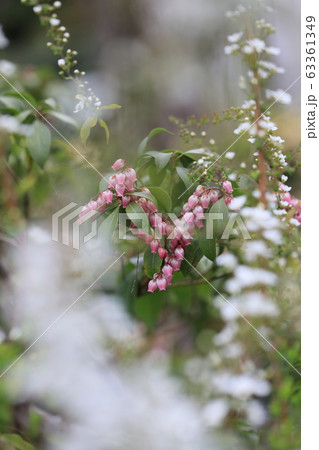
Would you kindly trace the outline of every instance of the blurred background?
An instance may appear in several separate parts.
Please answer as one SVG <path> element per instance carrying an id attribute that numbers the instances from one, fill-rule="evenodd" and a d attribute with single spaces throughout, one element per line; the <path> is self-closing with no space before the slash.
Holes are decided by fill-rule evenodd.
<path id="1" fill-rule="evenodd" d="M 221 2 L 217 0 L 159 0 L 155 1 L 145 0 L 108 0 L 67 0 L 59 11 L 61 22 L 71 34 L 69 45 L 78 51 L 79 67 L 88 73 L 90 83 L 103 104 L 117 103 L 122 105 L 124 109 L 108 115 L 111 134 L 111 141 L 107 152 L 102 148 L 99 155 L 94 154 L 102 171 L 119 155 L 134 161 L 138 144 L 154 127 L 163 127 L 176 131 L 167 118 L 171 115 L 183 118 L 193 114 L 200 116 L 241 104 L 244 98 L 238 86 L 239 74 L 244 72 L 238 57 L 227 57 L 224 53 L 228 35 L 238 30 L 239 25 L 225 18 L 226 11 L 234 9 L 239 3 L 229 0 Z M 75 102 L 72 83 L 57 80 L 56 74 L 57 70 L 56 59 L 47 47 L 45 33 L 32 9 L 23 5 L 17 0 L 0 0 L 0 19 L 10 43 L 2 52 L 2 57 L 25 67 L 40 66 L 53 81 L 46 85 L 46 95 L 58 98 L 69 112 L 73 111 Z M 300 76 L 300 2 L 296 0 L 280 0 L 266 3 L 273 6 L 273 12 L 260 14 L 276 27 L 276 32 L 271 38 L 271 45 L 281 48 L 281 54 L 273 58 L 274 62 L 285 69 L 285 74 L 272 77 L 271 88 L 286 88 Z M 290 91 L 293 97 L 292 106 L 273 108 L 274 120 L 278 122 L 282 137 L 286 140 L 287 150 L 299 143 L 300 83 L 296 82 Z M 215 128 L 212 133 L 220 152 L 234 140 L 234 124 L 225 124 Z M 158 149 L 181 145 L 176 132 L 174 137 L 159 135 L 154 142 Z M 236 152 L 248 143 L 243 139 L 236 147 Z M 296 179 L 294 185 L 299 189 Z"/>

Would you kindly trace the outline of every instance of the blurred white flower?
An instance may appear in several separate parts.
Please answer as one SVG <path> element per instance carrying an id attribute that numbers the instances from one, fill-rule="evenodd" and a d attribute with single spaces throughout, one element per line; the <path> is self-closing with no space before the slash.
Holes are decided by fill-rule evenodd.
<path id="1" fill-rule="evenodd" d="M 2 49 L 8 46 L 9 45 L 9 41 L 5 35 L 3 31 L 3 28 L 1 24 L 0 26 L 0 49 Z"/>

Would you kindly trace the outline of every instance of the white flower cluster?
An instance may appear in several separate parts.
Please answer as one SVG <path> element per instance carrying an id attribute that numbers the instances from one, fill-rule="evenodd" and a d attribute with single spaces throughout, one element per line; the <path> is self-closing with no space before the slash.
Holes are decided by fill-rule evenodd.
<path id="1" fill-rule="evenodd" d="M 142 343 L 138 327 L 125 313 L 118 299 L 90 291 L 90 300 L 82 298 L 41 337 L 34 347 L 10 372 L 7 382 L 8 390 L 16 401 L 34 401 L 42 406 L 37 409 L 52 437 L 50 446 L 51 450 L 86 450 L 91 447 L 96 450 L 129 448 L 135 450 L 146 448 L 150 450 L 197 450 L 222 449 L 221 444 L 211 435 L 206 435 L 205 422 L 201 418 L 199 405 L 189 397 L 182 393 L 178 382 L 168 374 L 167 357 L 161 352 L 151 353 L 128 363 L 117 358 L 117 352 L 137 353 Z M 64 268 L 70 266 L 52 243 L 50 235 L 38 228 L 32 228 L 19 251 L 17 275 L 13 282 L 14 290 L 6 308 L 6 315 L 11 318 L 12 328 L 10 335 L 11 339 L 21 336 L 26 344 L 33 342 L 84 290 L 80 280 L 71 282 Z M 78 271 L 81 265 L 75 264 L 73 254 L 70 272 Z M 54 416 L 45 411 L 46 407 L 57 412 Z M 99 267 L 100 271 L 105 269 L 105 261 Z M 86 252 L 84 259 L 91 259 Z M 114 280 L 114 272 L 108 277 Z M 92 267 L 88 260 L 86 267 Z"/>

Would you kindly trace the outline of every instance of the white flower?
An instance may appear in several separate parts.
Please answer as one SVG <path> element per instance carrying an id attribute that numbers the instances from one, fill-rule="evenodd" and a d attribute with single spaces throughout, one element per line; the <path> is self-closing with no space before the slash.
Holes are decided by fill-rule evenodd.
<path id="1" fill-rule="evenodd" d="M 269 138 L 275 143 L 282 144 L 280 143 L 286 142 L 279 136 L 271 136 L 270 134 Z"/>
<path id="2" fill-rule="evenodd" d="M 286 215 L 287 214 L 286 210 L 282 209 L 274 209 L 273 212 L 276 216 Z"/>
<path id="3" fill-rule="evenodd" d="M 202 413 L 204 423 L 209 426 L 216 427 L 221 425 L 226 416 L 229 411 L 230 407 L 227 400 L 223 398 L 219 398 L 212 401 L 207 404 L 204 409 Z"/>
<path id="4" fill-rule="evenodd" d="M 26 136 L 31 133 L 32 129 L 32 126 L 30 125 L 21 124 L 15 117 L 8 115 L 1 115 L 0 118 L 0 131 L 2 130 L 8 133 L 11 133 L 18 134 Z"/>
<path id="5" fill-rule="evenodd" d="M 213 146 L 214 144 L 215 146 L 215 140 L 214 139 L 210 139 L 209 142 L 209 144 Z"/>
<path id="6" fill-rule="evenodd" d="M 277 66 L 272 62 L 268 61 L 260 60 L 259 63 L 260 66 L 268 70 L 273 73 L 284 73 L 285 71 L 285 69 Z"/>
<path id="7" fill-rule="evenodd" d="M 246 44 L 243 49 L 243 52 L 247 54 L 250 54 L 254 52 L 261 53 L 266 47 L 265 42 L 257 38 L 256 38 L 246 41 Z"/>
<path id="8" fill-rule="evenodd" d="M 61 1 L 55 1 L 53 4 L 54 7 L 56 8 L 60 8 L 62 5 Z"/>
<path id="9" fill-rule="evenodd" d="M 75 107 L 74 113 L 77 113 L 84 109 L 85 104 L 84 101 L 82 101 L 82 100 L 78 102 Z"/>
<path id="10" fill-rule="evenodd" d="M 281 180 L 284 184 L 288 179 L 288 177 L 287 176 L 283 174 L 281 177 Z"/>
<path id="11" fill-rule="evenodd" d="M 247 262 L 254 262 L 259 257 L 270 258 L 274 255 L 272 251 L 263 240 L 252 240 L 250 241 L 246 241 L 243 246 L 244 257 Z"/>
<path id="12" fill-rule="evenodd" d="M 271 389 L 270 383 L 255 376 L 246 374 L 233 375 L 227 372 L 228 373 L 218 373 L 213 376 L 213 381 L 217 389 L 224 394 L 228 394 L 234 397 L 242 399 L 248 398 L 253 395 L 260 396 L 265 396 L 269 394 Z"/>
<path id="13" fill-rule="evenodd" d="M 291 102 L 291 95 L 281 89 L 279 89 L 275 91 L 267 89 L 266 90 L 266 98 L 269 99 L 274 100 L 279 103 L 284 104 L 290 104 Z"/>
<path id="14" fill-rule="evenodd" d="M 271 229 L 263 231 L 263 234 L 264 238 L 274 243 L 275 244 L 280 245 L 282 242 L 282 236 L 280 232 L 280 231 L 274 229 Z"/>
<path id="15" fill-rule="evenodd" d="M 267 54 L 276 56 L 280 54 L 281 50 L 279 48 L 273 47 L 268 47 L 267 46 L 266 51 Z"/>
<path id="16" fill-rule="evenodd" d="M 278 315 L 279 311 L 277 307 L 271 300 L 271 299 L 264 294 L 260 292 L 256 291 L 252 291 L 235 297 L 230 297 L 229 302 L 220 303 L 220 307 L 221 313 L 223 319 L 228 322 L 232 321 L 238 317 L 242 314 L 256 317 L 264 316 L 273 317 Z"/>
<path id="17" fill-rule="evenodd" d="M 41 5 L 37 5 L 33 7 L 33 11 L 37 14 L 40 14 L 42 11 L 42 7 Z"/>
<path id="18" fill-rule="evenodd" d="M 60 24 L 60 20 L 56 18 L 50 18 L 50 24 L 53 26 L 58 26 Z"/>
<path id="19" fill-rule="evenodd" d="M 300 222 L 296 219 L 295 218 L 291 218 L 290 220 L 290 224 L 294 225 L 298 227 L 300 226 Z"/>
<path id="20" fill-rule="evenodd" d="M 251 127 L 251 123 L 249 122 L 245 122 L 241 123 L 234 131 L 234 135 L 235 134 L 237 135 L 246 131 Z"/>
<path id="21" fill-rule="evenodd" d="M 9 77 L 13 75 L 15 73 L 16 69 L 16 65 L 13 63 L 7 60 L 0 60 L 0 74 L 1 72 L 4 76 Z"/>
<path id="22" fill-rule="evenodd" d="M 229 42 L 234 43 L 240 40 L 243 35 L 243 32 L 239 32 L 228 36 L 227 38 Z"/>
<path id="23" fill-rule="evenodd" d="M 66 60 L 62 58 L 57 61 L 59 62 L 57 62 L 60 67 L 64 67 L 66 63 L 65 61 Z"/>
<path id="24" fill-rule="evenodd" d="M 231 270 L 233 270 L 237 265 L 237 258 L 231 253 L 227 252 L 220 255 L 216 258 L 216 264 L 220 266 L 223 266 Z"/>
<path id="25" fill-rule="evenodd" d="M 225 46 L 224 51 L 226 55 L 229 55 L 233 53 L 239 49 L 239 45 L 235 44 L 231 44 L 233 45 Z"/>
<path id="26" fill-rule="evenodd" d="M 242 104 L 241 108 L 246 109 L 255 108 L 256 104 L 256 101 L 252 99 L 248 100 L 244 100 L 246 101 Z"/>
<path id="27" fill-rule="evenodd" d="M 9 41 L 5 35 L 3 31 L 3 28 L 1 24 L 0 27 L 0 49 L 7 47 L 9 45 Z"/>
<path id="28" fill-rule="evenodd" d="M 235 181 L 237 178 L 237 174 L 235 173 L 231 173 L 228 175 L 228 179 L 232 181 Z"/>
<path id="29" fill-rule="evenodd" d="M 249 138 L 248 141 L 249 142 L 253 144 L 256 140 L 256 138 Z"/>
<path id="30" fill-rule="evenodd" d="M 225 154 L 225 158 L 231 160 L 235 157 L 235 152 L 228 152 Z"/>
<path id="31" fill-rule="evenodd" d="M 240 165 L 241 168 L 245 169 L 247 167 L 245 162 L 242 162 Z"/>
<path id="32" fill-rule="evenodd" d="M 238 265 L 234 270 L 234 278 L 227 281 L 225 285 L 228 292 L 233 293 L 239 293 L 242 289 L 247 287 L 251 287 L 255 285 L 261 284 L 269 286 L 273 286 L 276 282 L 277 278 L 275 274 L 269 271 L 263 269 L 257 268 L 253 268 L 248 266 L 242 265 Z"/>
<path id="33" fill-rule="evenodd" d="M 237 211 L 241 209 L 244 205 L 246 200 L 246 196 L 244 195 L 236 197 L 232 200 L 231 201 L 229 205 L 228 204 L 229 209 Z"/>

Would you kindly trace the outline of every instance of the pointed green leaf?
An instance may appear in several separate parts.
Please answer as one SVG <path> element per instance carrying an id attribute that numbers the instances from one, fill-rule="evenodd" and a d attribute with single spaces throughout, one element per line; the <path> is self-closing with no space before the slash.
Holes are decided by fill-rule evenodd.
<path id="1" fill-rule="evenodd" d="M 48 157 L 50 152 L 51 140 L 51 134 L 48 128 L 44 124 L 37 120 L 33 123 L 33 130 L 32 134 L 27 136 L 26 140 L 26 144 L 31 157 L 41 166 L 43 166 Z"/>
<path id="2" fill-rule="evenodd" d="M 118 225 L 119 217 L 119 207 L 117 207 L 117 208 L 113 210 L 111 214 L 105 219 L 103 221 L 99 227 L 98 232 L 98 237 L 102 243 L 102 245 L 107 251 L 113 244 L 115 235 L 115 231 Z"/>
<path id="3" fill-rule="evenodd" d="M 138 148 L 138 155 L 139 155 L 143 154 L 146 148 L 148 141 L 157 134 L 162 133 L 174 134 L 169 131 L 163 128 L 156 128 L 152 130 L 151 131 L 146 138 L 144 138 L 141 142 Z"/>
<path id="4" fill-rule="evenodd" d="M 188 169 L 186 168 L 181 167 L 177 167 L 176 169 L 177 173 L 184 183 L 187 188 L 192 184 L 192 182 L 188 176 Z"/>
<path id="5" fill-rule="evenodd" d="M 167 153 L 158 152 L 155 156 L 155 163 L 158 170 L 162 170 L 167 165 L 170 160 L 172 153 Z"/>
<path id="6" fill-rule="evenodd" d="M 95 117 L 89 117 L 84 123 L 81 128 L 80 132 L 80 136 L 82 141 L 85 146 L 87 141 L 87 140 L 89 137 L 91 132 L 91 128 L 92 128 L 96 125 L 97 121 L 97 118 Z"/>
<path id="7" fill-rule="evenodd" d="M 216 257 L 216 240 L 214 239 L 208 239 L 204 236 L 199 238 L 199 246 L 204 256 L 205 256 L 212 261 L 214 261 Z"/>
<path id="8" fill-rule="evenodd" d="M 227 224 L 228 218 L 228 208 L 225 203 L 223 199 L 219 199 L 210 209 L 206 223 L 207 231 L 207 237 L 213 237 L 209 235 L 212 235 L 216 238 L 220 237 L 224 231 Z"/>
<path id="9" fill-rule="evenodd" d="M 163 188 L 155 186 L 149 186 L 148 188 L 156 199 L 158 203 L 160 209 L 165 211 L 166 212 L 171 212 L 172 208 L 172 201 L 170 197 L 166 191 Z"/>
<path id="10" fill-rule="evenodd" d="M 111 104 L 109 105 L 100 107 L 100 110 L 106 110 L 121 109 L 122 107 L 121 105 L 115 104 Z"/>
<path id="11" fill-rule="evenodd" d="M 100 119 L 99 118 L 99 123 L 102 128 L 104 128 L 106 135 L 106 139 L 108 145 L 109 142 L 110 134 L 109 129 L 107 125 L 104 120 Z"/>
<path id="12" fill-rule="evenodd" d="M 62 113 L 58 111 L 53 110 L 49 110 L 48 109 L 47 114 L 54 118 L 58 120 L 74 127 L 77 128 L 78 126 L 77 122 L 71 117 L 66 114 Z"/>
<path id="13" fill-rule="evenodd" d="M 148 246 L 145 251 L 144 253 L 144 257 L 143 261 L 145 274 L 150 278 L 152 278 L 154 274 L 159 272 L 163 261 L 158 255 L 158 253 L 151 253 L 151 250 L 149 246 Z"/>
<path id="14" fill-rule="evenodd" d="M 150 227 L 148 218 L 145 212 L 141 206 L 139 204 L 135 203 L 130 203 L 126 208 L 125 210 L 127 215 L 131 221 L 135 224 L 137 228 L 141 229 L 144 232 L 148 234 L 150 233 Z"/>

